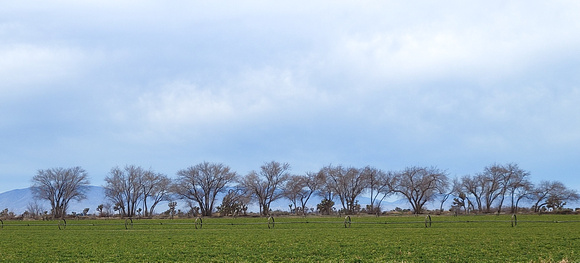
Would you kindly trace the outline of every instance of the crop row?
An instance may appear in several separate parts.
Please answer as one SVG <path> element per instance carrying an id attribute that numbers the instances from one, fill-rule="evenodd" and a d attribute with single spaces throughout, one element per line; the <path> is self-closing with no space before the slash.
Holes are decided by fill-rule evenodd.
<path id="1" fill-rule="evenodd" d="M 378 261 L 495 262 L 566 261 L 575 262 L 580 260 L 580 223 L 576 215 L 521 215 L 517 227 L 511 227 L 509 215 L 494 216 L 432 216 L 432 227 L 426 229 L 423 217 L 406 216 L 378 217 L 351 217 L 351 228 L 344 228 L 344 217 L 284 217 L 276 218 L 275 228 L 268 228 L 267 218 L 203 218 L 203 228 L 195 229 L 195 220 L 134 220 L 132 229 L 125 230 L 125 220 L 82 220 L 67 222 L 66 230 L 58 230 L 56 221 L 5 221 L 0 234 L 0 261 L 12 262 L 113 261 L 134 262 L 138 261 L 209 262 L 239 261 L 243 262 L 286 261 L 310 262 L 315 261 Z"/>
<path id="2" fill-rule="evenodd" d="M 163 219 L 154 220 L 150 219 L 135 219 L 131 218 L 121 219 L 77 220 L 30 221 L 0 221 L 0 229 L 17 229 L 31 227 L 46 229 L 86 228 L 125 229 L 180 228 L 202 229 L 213 228 L 242 228 L 246 229 L 267 228 L 293 228 L 316 227 L 331 228 L 342 227 L 349 228 L 353 226 L 360 227 L 365 227 L 374 225 L 392 227 L 442 227 L 473 226 L 477 224 L 489 227 L 506 226 L 514 227 L 532 223 L 580 223 L 580 216 L 546 215 L 542 216 L 532 215 L 471 216 L 458 216 L 460 217 L 427 215 L 423 216 L 402 216 L 384 217 L 362 216 L 330 217 L 251 217 L 229 218 L 213 218 L 177 219 L 173 220 Z"/>

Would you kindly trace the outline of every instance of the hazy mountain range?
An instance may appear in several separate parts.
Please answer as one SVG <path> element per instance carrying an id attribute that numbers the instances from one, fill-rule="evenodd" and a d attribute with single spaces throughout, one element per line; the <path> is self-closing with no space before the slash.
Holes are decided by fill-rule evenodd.
<path id="1" fill-rule="evenodd" d="M 32 194 L 31 188 L 25 188 L 23 189 L 17 189 L 5 192 L 0 194 L 0 209 L 2 210 L 6 208 L 10 211 L 18 215 L 26 211 L 30 203 L 34 203 L 35 200 Z M 97 186 L 89 186 L 89 190 L 87 192 L 87 199 L 78 202 L 73 200 L 69 204 L 68 213 L 75 212 L 81 213 L 86 208 L 90 208 L 89 213 L 94 213 L 98 205 L 102 204 L 107 202 L 104 192 L 104 188 Z M 36 203 L 40 204 L 44 211 L 50 211 L 50 204 L 46 201 L 39 201 Z"/>
<path id="2" fill-rule="evenodd" d="M 19 215 L 25 212 L 30 203 L 35 202 L 30 187 L 23 189 L 17 189 L 5 192 L 0 194 L 0 210 L 6 209 Z M 105 196 L 103 187 L 99 186 L 89 186 L 87 193 L 87 198 L 79 202 L 73 200 L 69 205 L 68 213 L 76 212 L 81 213 L 85 208 L 89 208 L 89 214 L 95 213 L 97 207 L 101 204 L 111 203 Z M 398 207 L 404 209 L 412 208 L 406 199 L 392 199 L 381 202 L 382 211 L 388 211 L 393 210 Z M 271 208 L 273 210 L 289 211 L 289 206 L 290 202 L 286 199 L 280 199 L 272 203 Z M 161 213 L 168 210 L 168 201 L 159 203 L 154 211 L 157 213 Z M 306 207 L 314 207 L 321 201 L 321 197 L 313 195 L 309 201 Z M 435 200 L 427 203 L 427 209 L 438 209 L 440 205 L 439 198 Z M 362 207 L 370 203 L 370 198 L 361 195 L 358 200 Z M 188 210 L 186 201 L 177 199 L 178 208 L 184 211 Z M 44 201 L 37 201 L 45 211 L 51 210 L 48 202 Z M 249 207 L 249 212 L 258 212 L 258 206 L 252 203 Z M 445 203 L 444 208 L 449 209 L 454 197 L 450 197 Z M 571 208 L 580 207 L 580 203 L 572 203 L 565 206 Z M 216 202 L 216 206 L 220 204 L 224 195 L 218 195 Z M 335 199 L 335 208 L 340 209 L 342 207 L 339 201 Z M 519 206 L 525 207 L 532 204 L 523 203 Z M 508 202 L 504 205 L 509 206 Z"/>
<path id="3" fill-rule="evenodd" d="M 0 194 L 0 210 L 8 209 L 18 215 L 24 213 L 30 204 L 35 202 L 30 188 L 19 189 L 11 190 Z M 77 212 L 78 213 L 82 212 L 85 208 L 89 208 L 89 214 L 95 213 L 97 207 L 101 204 L 111 203 L 105 196 L 103 187 L 99 186 L 90 186 L 86 194 L 87 198 L 79 202 L 73 200 L 69 204 L 69 208 L 67 213 Z M 410 208 L 410 206 L 406 200 L 402 199 L 390 202 L 384 201 L 382 203 L 383 210 L 391 210 L 399 207 L 403 209 Z M 273 210 L 289 211 L 289 206 L 290 202 L 286 199 L 280 199 L 272 203 L 271 208 Z M 168 209 L 168 201 L 159 203 L 154 211 L 157 213 L 162 213 Z M 321 201 L 321 197 L 313 195 L 306 206 L 310 207 L 314 207 Z M 35 201 L 46 211 L 50 210 L 50 204 L 46 201 Z M 358 200 L 362 207 L 371 202 L 368 197 L 361 196 Z M 178 209 L 187 210 L 186 200 L 175 200 L 178 204 Z M 249 211 L 254 212 L 258 212 L 258 206 L 252 203 L 249 207 Z M 216 206 L 220 204 L 224 195 L 219 195 L 216 201 Z M 341 207 L 340 202 L 335 199 L 335 207 L 340 210 Z M 438 207 L 438 204 L 433 203 L 430 207 Z"/>

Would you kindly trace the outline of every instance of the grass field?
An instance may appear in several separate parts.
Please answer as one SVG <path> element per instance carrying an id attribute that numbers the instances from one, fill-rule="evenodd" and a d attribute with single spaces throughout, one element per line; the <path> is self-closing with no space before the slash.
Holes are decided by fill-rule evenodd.
<path id="1" fill-rule="evenodd" d="M 314 261 L 335 262 L 504 262 L 580 262 L 580 215 L 519 215 L 517 227 L 511 227 L 511 217 L 506 215 L 494 216 L 432 216 L 432 226 L 425 228 L 424 216 L 360 217 L 352 216 L 350 228 L 345 228 L 343 217 L 279 217 L 269 230 L 267 218 L 203 218 L 203 228 L 195 229 L 194 219 L 164 220 L 134 220 L 132 225 L 124 220 L 68 220 L 65 230 L 58 230 L 58 221 L 4 221 L 0 234 L 0 261 L 17 262 L 98 261 L 179 262 L 269 262 L 310 262 Z"/>

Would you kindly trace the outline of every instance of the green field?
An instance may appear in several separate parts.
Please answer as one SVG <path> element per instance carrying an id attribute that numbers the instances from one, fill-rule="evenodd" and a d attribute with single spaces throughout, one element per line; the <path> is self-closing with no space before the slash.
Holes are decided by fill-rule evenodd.
<path id="1" fill-rule="evenodd" d="M 511 227 L 511 217 L 506 215 L 496 216 L 432 216 L 432 226 L 425 228 L 424 216 L 351 217 L 352 222 L 349 228 L 345 228 L 343 217 L 279 217 L 269 230 L 266 218 L 203 218 L 203 228 L 195 229 L 194 219 L 156 220 L 134 220 L 132 225 L 124 220 L 68 220 L 65 230 L 58 230 L 58 221 L 5 221 L 0 232 L 0 261 L 17 262 L 95 261 L 182 262 L 241 262 L 286 262 L 291 261 L 372 262 L 425 262 L 580 262 L 580 215 L 519 215 L 517 227 Z"/>

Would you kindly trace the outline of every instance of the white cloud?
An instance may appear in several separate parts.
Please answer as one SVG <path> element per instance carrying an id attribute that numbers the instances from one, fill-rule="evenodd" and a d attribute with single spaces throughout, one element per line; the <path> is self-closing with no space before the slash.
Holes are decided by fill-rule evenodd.
<path id="1" fill-rule="evenodd" d="M 41 89 L 54 81 L 75 77 L 84 58 L 83 53 L 78 50 L 69 48 L 51 47 L 27 44 L 21 44 L 17 45 L 0 45 L 0 57 L 3 57 L 0 61 L 0 77 L 3 81 L 2 90 L 7 93 L 16 92 L 20 92 L 23 87 L 27 87 L 37 89 Z"/>
<path id="2" fill-rule="evenodd" d="M 250 129 L 254 125 L 262 125 L 269 122 L 278 124 L 285 121 L 316 115 L 316 111 L 327 106 L 329 95 L 303 83 L 301 77 L 288 70 L 279 70 L 268 68 L 256 70 L 247 70 L 222 82 L 215 82 L 210 86 L 203 86 L 187 80 L 179 80 L 163 84 L 142 93 L 130 105 L 118 104 L 112 110 L 117 117 L 117 122 L 127 122 L 132 127 L 136 120 L 140 129 L 151 136 L 169 133 L 179 136 L 188 136 L 195 133 L 227 129 L 232 133 L 236 129 Z"/>
<path id="3" fill-rule="evenodd" d="M 141 159 L 143 153 L 131 151 L 130 143 L 148 151 L 152 159 L 164 150 L 164 161 L 179 154 L 173 148 L 199 147 L 199 155 L 206 154 L 202 141 L 220 140 L 230 156 L 253 147 L 253 158 L 295 152 L 313 157 L 306 160 L 299 154 L 293 157 L 298 162 L 318 163 L 317 157 L 332 163 L 334 157 L 383 160 L 390 157 L 419 162 L 427 155 L 436 156 L 443 147 L 450 160 L 467 151 L 518 156 L 517 146 L 525 146 L 532 156 L 535 148 L 561 149 L 562 145 L 578 145 L 580 100 L 577 74 L 580 40 L 579 4 L 575 1 L 481 2 L 419 2 L 411 4 L 399 1 L 306 2 L 222 1 L 206 2 L 192 1 L 66 1 L 29 5 L 14 1 L 2 6 L 0 16 L 7 22 L 0 25 L 0 72 L 2 100 L 11 101 L 3 115 L 35 124 L 42 117 L 42 128 L 67 137 L 61 131 L 68 125 L 82 128 L 72 130 L 71 146 L 103 144 L 102 149 L 125 149 L 127 158 Z M 63 143 L 42 141 L 47 152 Z M 19 98 L 36 95 L 34 108 Z M 211 151 L 218 157 L 225 155 L 217 147 Z M 114 150 L 94 154 L 101 156 L 114 155 Z M 286 143 L 282 148 L 275 144 L 279 141 Z M 176 144 L 166 140 L 184 140 Z"/>
<path id="4" fill-rule="evenodd" d="M 487 7 L 475 11 L 463 6 L 441 6 L 429 11 L 430 16 L 423 12 L 409 14 L 412 19 L 403 19 L 394 26 L 379 27 L 372 24 L 367 28 L 360 26 L 360 31 L 346 32 L 336 44 L 330 57 L 335 58 L 347 70 L 356 70 L 359 74 L 378 78 L 396 80 L 418 80 L 449 78 L 495 79 L 518 73 L 536 63 L 540 63 L 551 57 L 563 56 L 580 45 L 580 35 L 571 33 L 580 31 L 580 22 L 571 10 L 580 10 L 578 4 L 547 5 L 527 2 L 515 5 L 509 4 L 494 8 Z"/>
<path id="5" fill-rule="evenodd" d="M 143 112 L 147 121 L 156 124 L 168 125 L 166 124 L 176 125 L 201 122 L 211 122 L 214 120 L 229 119 L 233 113 L 232 105 L 220 90 L 203 89 L 198 87 L 194 84 L 185 82 L 176 82 L 165 85 L 161 89 L 148 92 L 140 96 L 138 100 L 138 109 Z"/>

